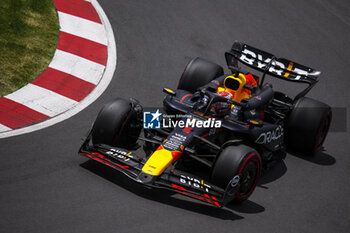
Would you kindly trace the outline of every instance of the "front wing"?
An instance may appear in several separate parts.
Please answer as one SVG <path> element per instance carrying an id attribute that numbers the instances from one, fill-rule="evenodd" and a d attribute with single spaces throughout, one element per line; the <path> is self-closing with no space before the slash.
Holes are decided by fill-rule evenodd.
<path id="1" fill-rule="evenodd" d="M 237 175 L 230 181 L 225 190 L 209 183 L 198 177 L 169 168 L 164 171 L 162 175 L 158 176 L 152 176 L 141 171 L 147 159 L 137 156 L 135 153 L 122 148 L 112 147 L 103 144 L 95 145 L 89 145 L 89 138 L 83 144 L 79 150 L 79 154 L 86 157 L 108 166 L 121 172 L 131 179 L 147 187 L 166 189 L 189 197 L 194 198 L 221 208 L 233 200 L 240 184 L 240 177 Z"/>

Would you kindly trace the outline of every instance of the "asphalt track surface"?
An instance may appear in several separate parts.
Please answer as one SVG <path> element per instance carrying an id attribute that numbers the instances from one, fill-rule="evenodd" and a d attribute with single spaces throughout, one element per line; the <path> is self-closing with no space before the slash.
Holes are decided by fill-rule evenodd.
<path id="1" fill-rule="evenodd" d="M 350 5 L 348 1 L 247 1 L 211 1 L 207 0 L 175 1 L 166 0 L 158 1 L 123 1 L 101 0 L 101 4 L 110 20 L 116 37 L 118 53 L 118 64 L 114 78 L 105 93 L 94 103 L 74 117 L 48 128 L 28 134 L 0 140 L 0 232 L 242 232 L 348 232 L 350 228 L 350 196 L 349 179 L 350 175 L 349 132 L 330 132 L 325 145 L 325 150 L 313 158 L 288 155 L 284 162 L 279 164 L 264 176 L 249 201 L 239 205 L 230 205 L 222 210 L 164 191 L 144 189 L 113 170 L 103 167 L 76 155 L 82 137 L 93 121 L 103 103 L 120 96 L 125 98 L 134 97 L 140 100 L 144 106 L 161 106 L 163 95 L 161 91 L 165 86 L 174 88 L 186 63 L 191 57 L 198 56 L 212 60 L 224 65 L 224 53 L 235 39 L 323 71 L 320 81 L 308 95 L 336 107 L 350 107 L 348 67 L 350 33 Z M 290 84 L 271 81 L 277 87 L 288 90 Z"/>

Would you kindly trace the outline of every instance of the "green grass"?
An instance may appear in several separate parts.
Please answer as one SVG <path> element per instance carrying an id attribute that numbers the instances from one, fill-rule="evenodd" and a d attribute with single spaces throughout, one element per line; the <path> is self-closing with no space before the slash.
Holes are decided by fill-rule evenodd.
<path id="1" fill-rule="evenodd" d="M 19 89 L 34 79 L 43 72 L 50 62 L 54 54 L 57 44 L 59 28 L 58 18 L 52 0 L 0 0 L 0 96 L 3 96 Z"/>

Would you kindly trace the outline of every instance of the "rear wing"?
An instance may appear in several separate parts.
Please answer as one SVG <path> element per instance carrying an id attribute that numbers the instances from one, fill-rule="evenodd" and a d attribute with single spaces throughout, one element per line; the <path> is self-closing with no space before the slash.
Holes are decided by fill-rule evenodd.
<path id="1" fill-rule="evenodd" d="M 282 79 L 289 81 L 300 82 L 307 83 L 312 86 L 316 83 L 321 72 L 300 64 L 291 61 L 284 58 L 278 58 L 271 54 L 261 50 L 240 42 L 234 42 L 234 43 L 230 51 L 225 53 L 225 56 L 228 67 L 237 67 L 237 60 L 255 69 L 263 72 L 276 77 Z"/>

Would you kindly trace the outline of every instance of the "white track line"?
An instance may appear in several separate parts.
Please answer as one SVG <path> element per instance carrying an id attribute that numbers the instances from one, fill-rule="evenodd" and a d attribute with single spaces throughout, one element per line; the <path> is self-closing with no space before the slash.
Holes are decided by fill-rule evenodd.
<path id="1" fill-rule="evenodd" d="M 38 130 L 48 127 L 67 119 L 71 117 L 81 111 L 88 106 L 98 98 L 105 90 L 108 86 L 113 77 L 114 72 L 117 64 L 117 53 L 114 35 L 112 27 L 107 17 L 102 8 L 96 0 L 89 0 L 93 5 L 97 11 L 104 25 L 106 31 L 106 35 L 108 43 L 108 56 L 105 71 L 102 77 L 100 83 L 96 87 L 85 99 L 80 102 L 75 106 L 67 111 L 47 120 L 34 125 L 5 132 L 0 132 L 0 138 L 5 138 L 32 132 Z"/>
<path id="2" fill-rule="evenodd" d="M 29 84 L 22 88 L 17 91 L 16 94 L 10 94 L 5 97 L 16 102 L 24 105 L 36 111 L 51 117 L 66 111 L 70 108 L 77 104 L 77 102 L 47 89 L 29 83 Z"/>
<path id="3" fill-rule="evenodd" d="M 4 125 L 0 124 L 0 132 L 5 131 L 11 130 L 12 129 Z"/>
<path id="4" fill-rule="evenodd" d="M 107 38 L 105 37 L 105 33 L 103 24 L 101 24 L 88 20 L 78 17 L 61 12 L 58 11 L 58 13 L 61 29 L 63 31 L 89 40 L 102 44 L 107 45 Z"/>
<path id="5" fill-rule="evenodd" d="M 57 49 L 51 63 L 50 63 L 49 67 L 53 68 L 72 75 L 79 78 L 96 85 L 98 84 L 101 78 L 105 68 L 105 66 L 86 59 L 73 54 L 62 51 Z"/>

